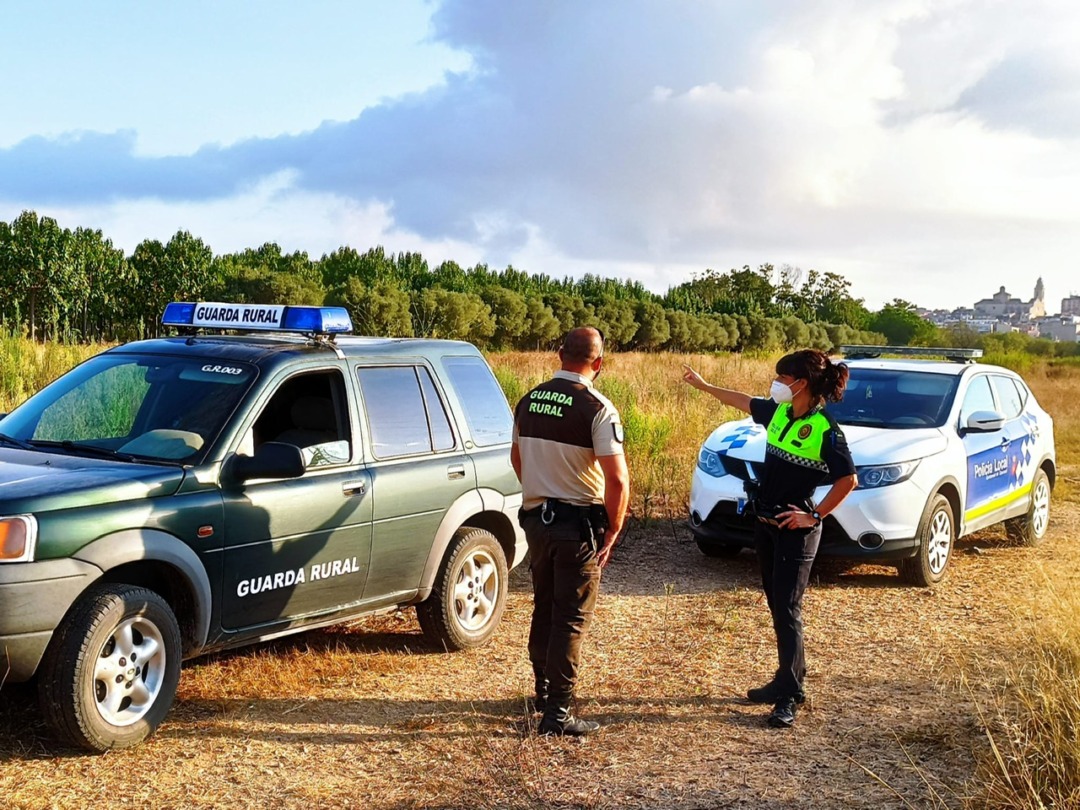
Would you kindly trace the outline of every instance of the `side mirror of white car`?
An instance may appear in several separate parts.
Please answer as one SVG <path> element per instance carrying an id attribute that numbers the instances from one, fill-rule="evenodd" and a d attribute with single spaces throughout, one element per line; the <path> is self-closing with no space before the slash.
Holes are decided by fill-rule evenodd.
<path id="1" fill-rule="evenodd" d="M 964 427 L 966 431 L 973 432 L 993 432 L 999 430 L 1004 426 L 1005 418 L 1004 414 L 996 411 L 984 410 L 986 411 L 976 411 L 970 414 Z"/>

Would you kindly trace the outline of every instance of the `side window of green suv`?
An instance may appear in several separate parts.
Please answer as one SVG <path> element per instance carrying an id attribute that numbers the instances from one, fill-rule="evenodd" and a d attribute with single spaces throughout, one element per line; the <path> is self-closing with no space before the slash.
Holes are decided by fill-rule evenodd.
<path id="1" fill-rule="evenodd" d="M 357 371 L 370 431 L 373 452 L 376 458 L 383 459 L 449 450 L 455 447 L 456 441 L 448 416 L 428 370 L 421 366 L 381 366 L 361 368 Z"/>
<path id="2" fill-rule="evenodd" d="M 346 463 L 350 460 L 351 450 L 349 425 L 343 375 L 337 371 L 320 371 L 293 376 L 282 383 L 260 414 L 238 452 L 250 455 L 262 442 L 271 441 L 292 444 L 300 449 L 308 469 Z"/>

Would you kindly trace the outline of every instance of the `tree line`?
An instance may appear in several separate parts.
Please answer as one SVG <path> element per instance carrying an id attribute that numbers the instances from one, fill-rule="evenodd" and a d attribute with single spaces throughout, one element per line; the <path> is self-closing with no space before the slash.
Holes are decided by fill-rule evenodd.
<path id="1" fill-rule="evenodd" d="M 551 349 L 571 325 L 599 326 L 612 349 L 651 351 L 764 351 L 807 346 L 830 350 L 843 343 L 923 343 L 939 336 L 935 327 L 918 317 L 912 304 L 899 299 L 873 313 L 851 294 L 849 281 L 834 273 L 764 265 L 721 272 L 709 269 L 660 295 L 633 281 L 598 277 L 564 278 L 478 264 L 467 269 L 450 260 L 433 267 L 418 253 L 388 253 L 378 246 L 363 252 L 344 246 L 313 261 L 305 252 L 284 253 L 275 243 L 217 256 L 203 240 L 182 229 L 166 242 L 146 238 L 128 256 L 99 230 L 61 227 L 54 219 L 26 210 L 11 223 L 0 221 L 0 279 L 6 294 L 0 302 L 2 326 L 39 340 L 120 341 L 159 335 L 161 314 L 169 301 L 217 300 L 242 303 L 341 305 L 350 310 L 356 334 L 464 339 L 486 349 Z"/>

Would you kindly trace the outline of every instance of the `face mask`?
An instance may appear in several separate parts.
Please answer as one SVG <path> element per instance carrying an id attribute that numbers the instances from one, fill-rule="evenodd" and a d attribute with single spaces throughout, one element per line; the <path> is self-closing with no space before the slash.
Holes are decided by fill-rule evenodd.
<path id="1" fill-rule="evenodd" d="M 778 380 L 774 380 L 771 385 L 770 390 L 770 396 L 772 400 L 778 403 L 790 403 L 793 398 L 793 392 L 791 388 Z"/>

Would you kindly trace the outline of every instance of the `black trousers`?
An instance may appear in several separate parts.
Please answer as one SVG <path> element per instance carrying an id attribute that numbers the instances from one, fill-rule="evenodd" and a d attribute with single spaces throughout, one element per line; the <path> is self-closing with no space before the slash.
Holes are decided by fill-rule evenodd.
<path id="1" fill-rule="evenodd" d="M 802 601 L 809 579 L 811 568 L 820 543 L 821 528 L 790 530 L 759 522 L 754 529 L 763 587 L 770 611 L 777 642 L 778 666 L 774 681 L 780 696 L 793 697 L 801 693 L 806 670 L 802 616 Z"/>
<path id="2" fill-rule="evenodd" d="M 576 520 L 562 520 L 545 527 L 539 517 L 526 517 L 521 521 L 530 551 L 534 598 L 534 607 L 528 645 L 529 656 L 537 677 L 548 679 L 550 700 L 557 705 L 568 705 L 577 679 L 582 641 L 593 614 L 599 589 L 600 570 L 590 544 L 582 540 L 579 524 Z"/>

